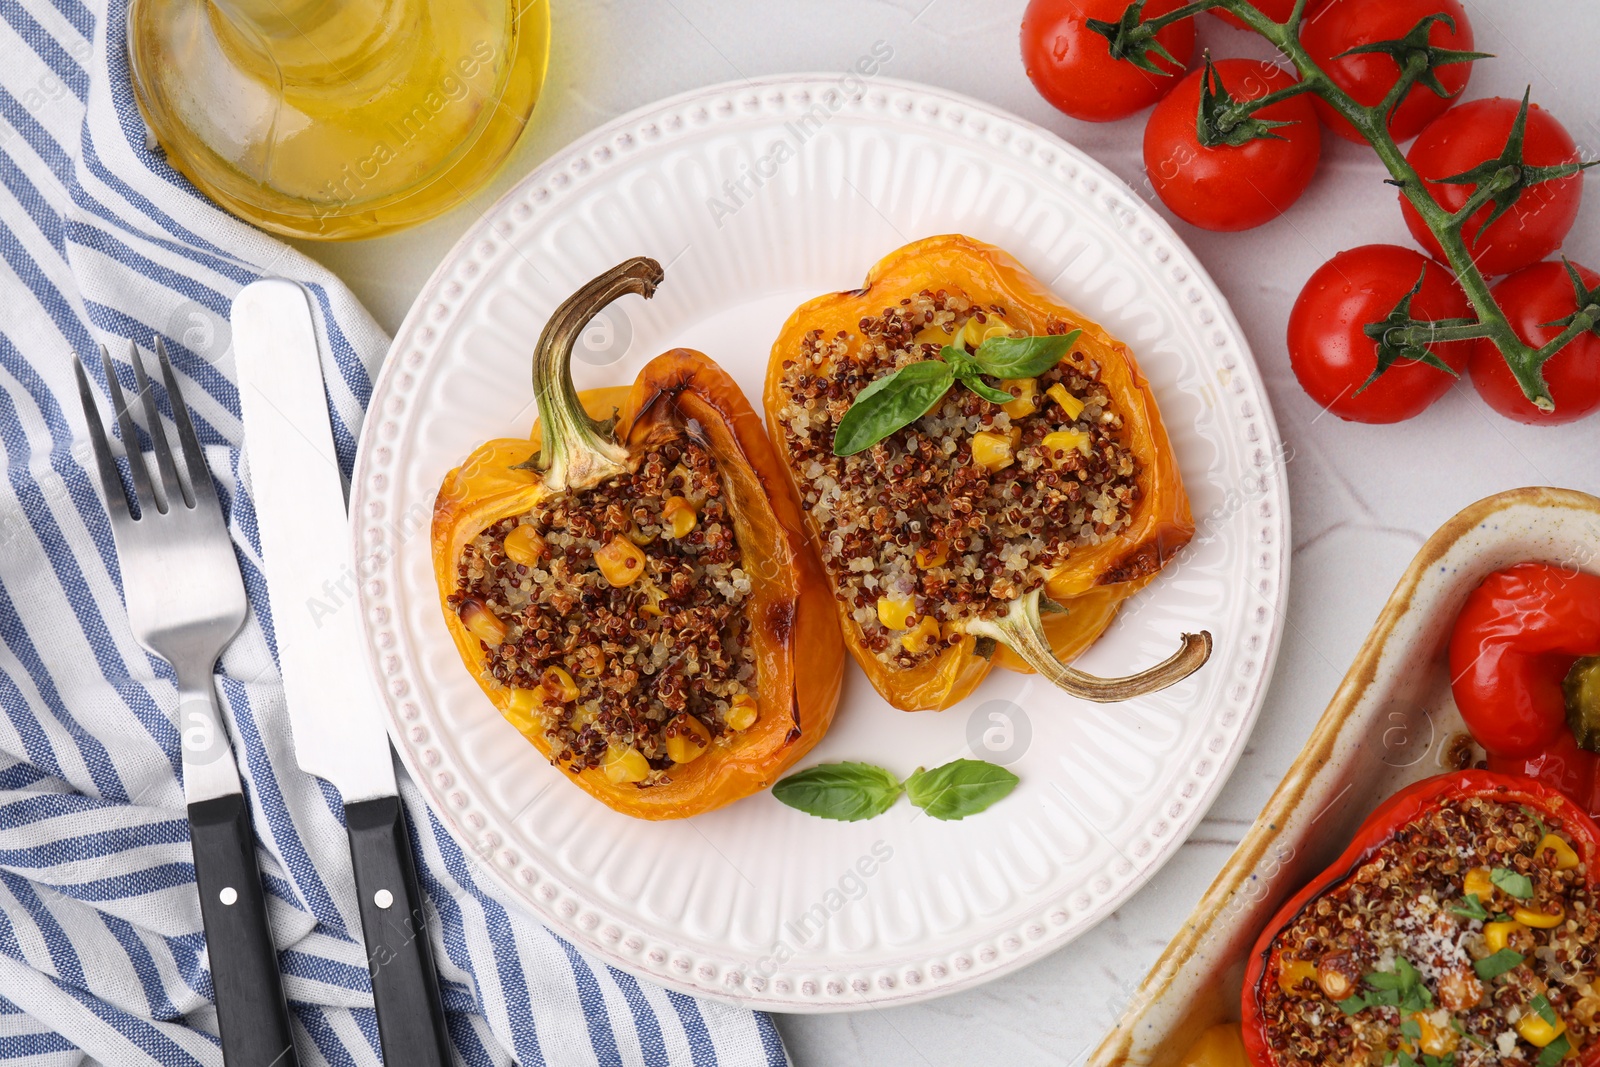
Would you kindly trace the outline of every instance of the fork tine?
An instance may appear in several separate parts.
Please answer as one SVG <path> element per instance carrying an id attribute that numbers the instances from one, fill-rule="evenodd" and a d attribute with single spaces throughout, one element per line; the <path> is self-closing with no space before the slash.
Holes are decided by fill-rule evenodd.
<path id="1" fill-rule="evenodd" d="M 158 361 L 169 397 L 192 489 L 189 503 L 193 505 L 204 500 L 215 501 L 216 497 L 208 466 L 194 428 L 191 414 L 183 397 L 162 338 L 157 336 L 155 345 Z"/>
<path id="2" fill-rule="evenodd" d="M 108 392 L 121 433 L 133 480 L 136 503 L 142 509 L 159 510 L 157 498 L 154 493 L 140 446 L 137 429 L 126 401 L 112 360 L 106 347 L 101 344 L 100 353 L 108 385 Z"/>
<path id="3" fill-rule="evenodd" d="M 152 441 L 167 506 L 160 509 L 163 513 L 180 502 L 188 506 L 193 505 L 179 478 L 151 385 L 143 365 L 142 357 L 134 344 L 130 340 L 130 359 L 133 363 L 140 395 L 147 419 L 147 431 Z"/>
<path id="4" fill-rule="evenodd" d="M 80 358 L 74 354 L 74 369 L 91 443 L 110 516 L 114 525 L 130 519 L 131 515 L 124 486 L 114 459 L 89 381 Z"/>

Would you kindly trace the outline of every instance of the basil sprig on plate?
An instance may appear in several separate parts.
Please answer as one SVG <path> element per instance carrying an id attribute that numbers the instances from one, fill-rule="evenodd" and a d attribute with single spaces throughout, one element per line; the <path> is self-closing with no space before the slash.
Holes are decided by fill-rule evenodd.
<path id="1" fill-rule="evenodd" d="M 842 821 L 857 821 L 877 816 L 891 808 L 903 791 L 914 805 L 938 820 L 953 821 L 981 812 L 1011 792 L 1020 780 L 1010 770 L 985 761 L 960 759 L 930 770 L 919 769 L 903 782 L 882 767 L 858 762 L 823 763 L 782 779 L 772 789 L 774 797 L 786 805 L 818 817 Z"/>
<path id="2" fill-rule="evenodd" d="M 983 381 L 983 376 L 1006 380 L 1035 377 L 1055 366 L 1078 340 L 1081 329 L 1061 335 L 1018 338 L 996 337 L 984 341 L 972 354 L 955 345 L 944 345 L 935 359 L 909 364 L 873 382 L 860 392 L 836 428 L 833 449 L 836 456 L 849 456 L 864 450 L 931 411 L 957 381 L 990 402 L 1002 405 L 1014 399 L 1010 394 Z"/>

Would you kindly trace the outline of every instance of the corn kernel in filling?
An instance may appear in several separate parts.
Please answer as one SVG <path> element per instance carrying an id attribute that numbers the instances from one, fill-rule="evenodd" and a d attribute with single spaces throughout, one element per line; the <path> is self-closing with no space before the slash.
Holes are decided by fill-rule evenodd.
<path id="1" fill-rule="evenodd" d="M 675 766 L 695 760 L 754 724 L 755 661 L 743 612 L 752 590 L 724 497 L 718 465 L 704 448 L 681 439 L 644 454 L 634 471 L 578 492 L 563 494 L 490 527 L 466 546 L 458 563 L 457 589 L 448 600 L 488 655 L 488 674 L 511 691 L 512 721 L 548 743 L 552 762 L 575 773 L 598 767 L 614 783 L 647 787 L 669 780 Z"/>

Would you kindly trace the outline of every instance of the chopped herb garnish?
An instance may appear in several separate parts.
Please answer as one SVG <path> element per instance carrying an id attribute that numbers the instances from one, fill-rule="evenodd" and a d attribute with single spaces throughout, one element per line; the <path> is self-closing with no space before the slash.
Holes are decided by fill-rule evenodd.
<path id="1" fill-rule="evenodd" d="M 1481 921 L 1487 921 L 1489 917 L 1477 894 L 1473 893 L 1466 896 L 1460 904 L 1453 906 L 1450 910 L 1458 916 Z"/>
<path id="2" fill-rule="evenodd" d="M 1478 977 L 1486 982 L 1512 970 L 1524 962 L 1524 957 L 1512 949 L 1506 948 L 1474 963 L 1474 969 Z"/>
<path id="3" fill-rule="evenodd" d="M 1431 993 L 1422 982 L 1419 972 L 1405 957 L 1397 957 L 1394 972 L 1373 971 L 1365 975 L 1363 981 L 1371 991 L 1364 996 L 1367 1005 L 1394 1006 L 1403 1014 L 1425 1011 L 1432 1008 L 1433 1002 Z"/>
<path id="4" fill-rule="evenodd" d="M 1354 1015 L 1368 1007 L 1368 1000 L 1360 994 L 1356 994 L 1335 1003 L 1347 1015 Z"/>
<path id="5" fill-rule="evenodd" d="M 1538 1067 L 1555 1067 L 1571 1050 L 1571 1043 L 1567 1035 L 1563 1033 L 1557 1037 L 1543 1049 L 1538 1058 L 1537 1063 Z"/>
<path id="6" fill-rule="evenodd" d="M 1521 900 L 1531 899 L 1534 894 L 1532 882 L 1529 877 L 1505 868 L 1497 867 L 1490 872 L 1490 879 L 1493 884 L 1511 897 Z"/>
<path id="7" fill-rule="evenodd" d="M 1536 995 L 1529 1001 L 1529 1008 L 1541 1018 L 1544 1022 L 1553 1027 L 1557 1026 L 1560 1020 L 1547 998 L 1543 995 Z"/>

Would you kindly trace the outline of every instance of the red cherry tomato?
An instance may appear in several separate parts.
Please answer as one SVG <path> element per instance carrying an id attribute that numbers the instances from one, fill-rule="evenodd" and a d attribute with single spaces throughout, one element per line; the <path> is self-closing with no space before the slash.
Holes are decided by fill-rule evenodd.
<path id="1" fill-rule="evenodd" d="M 1488 204 L 1465 221 L 1462 231 L 1469 251 L 1484 275 L 1504 275 L 1539 261 L 1556 251 L 1576 221 L 1582 196 L 1582 176 L 1575 175 L 1526 187 L 1511 209 L 1480 234 L 1480 229 L 1494 207 Z M 1445 113 L 1424 129 L 1407 154 L 1408 161 L 1428 183 L 1428 189 L 1443 208 L 1455 212 L 1468 200 L 1476 185 L 1437 184 L 1432 180 L 1466 172 L 1486 160 L 1498 158 L 1505 147 L 1521 102 L 1503 97 L 1469 101 Z M 1529 166 L 1548 166 L 1579 161 L 1578 148 L 1564 127 L 1544 109 L 1532 104 L 1525 123 L 1524 160 Z M 1413 237 L 1435 258 L 1444 259 L 1438 242 L 1413 206 L 1401 195 L 1401 209 Z"/>
<path id="2" fill-rule="evenodd" d="M 1559 424 L 1582 418 L 1600 407 L 1600 337 L 1591 331 L 1575 338 L 1543 364 L 1543 374 L 1557 409 L 1549 414 L 1538 409 L 1526 398 L 1498 349 L 1487 339 L 1476 340 L 1470 366 L 1472 382 L 1487 404 L 1507 417 L 1528 424 Z M 1493 289 L 1494 296 L 1520 339 L 1529 346 L 1540 347 L 1561 333 L 1560 327 L 1542 325 L 1567 317 L 1577 310 L 1576 294 L 1563 263 L 1545 262 L 1529 266 L 1501 280 Z M 1600 284 L 1600 274 L 1575 264 L 1586 288 L 1591 290 Z"/>
<path id="3" fill-rule="evenodd" d="M 1427 40 L 1434 46 L 1466 51 L 1473 49 L 1473 30 L 1459 0 L 1331 0 L 1303 25 L 1300 43 L 1336 84 L 1363 106 L 1377 106 L 1399 79 L 1399 67 L 1390 55 L 1370 53 L 1334 58 L 1352 47 L 1405 37 L 1425 16 L 1443 13 L 1455 21 L 1454 33 L 1442 21 L 1432 24 Z M 1396 141 L 1406 141 L 1448 108 L 1465 87 L 1470 77 L 1471 62 L 1440 66 L 1434 73 L 1451 95 L 1443 99 L 1424 85 L 1414 85 L 1389 119 L 1389 131 Z M 1318 96 L 1315 105 L 1328 127 L 1349 140 L 1364 144 L 1364 139 L 1348 121 Z"/>
<path id="4" fill-rule="evenodd" d="M 1260 225 L 1281 214 L 1305 191 L 1320 158 L 1321 137 L 1314 110 L 1306 94 L 1272 104 L 1255 113 L 1258 119 L 1292 123 L 1272 130 L 1280 139 L 1255 139 L 1240 145 L 1203 146 L 1197 138 L 1197 113 L 1205 71 L 1192 71 L 1153 111 L 1145 132 L 1143 150 L 1146 172 L 1156 193 L 1175 214 L 1194 225 L 1215 231 L 1237 231 Z M 1269 62 L 1229 58 L 1213 64 L 1226 92 L 1237 101 L 1253 100 L 1295 84 L 1296 79 L 1284 69 Z"/>
<path id="5" fill-rule="evenodd" d="M 1179 63 L 1176 67 L 1155 56 L 1156 65 L 1171 71 L 1170 76 L 1151 73 L 1111 56 L 1109 39 L 1087 28 L 1087 19 L 1117 22 L 1128 5 L 1127 0 L 1029 0 L 1021 26 L 1021 50 L 1027 74 L 1047 102 L 1072 117 L 1089 121 L 1110 121 L 1130 116 L 1154 103 L 1174 87 L 1193 54 L 1195 41 L 1194 19 L 1184 19 L 1157 32 L 1156 38 Z M 1169 12 L 1182 5 L 1183 0 L 1149 0 L 1142 13 L 1145 20 Z"/>
<path id="6" fill-rule="evenodd" d="M 1360 389 L 1377 366 L 1376 343 L 1362 332 L 1367 324 L 1384 320 L 1426 270 L 1426 279 L 1410 306 L 1412 318 L 1428 320 L 1471 316 L 1472 311 L 1467 299 L 1444 268 L 1411 249 L 1390 245 L 1366 245 L 1339 253 L 1313 273 L 1297 299 L 1290 316 L 1287 339 L 1291 365 L 1302 386 L 1313 399 L 1343 419 L 1371 423 L 1390 423 L 1412 418 L 1449 390 L 1454 379 L 1439 369 L 1408 359 L 1396 363 L 1364 390 Z M 1465 369 L 1474 342 L 1457 341 L 1431 345 L 1428 350 L 1458 371 Z"/>

